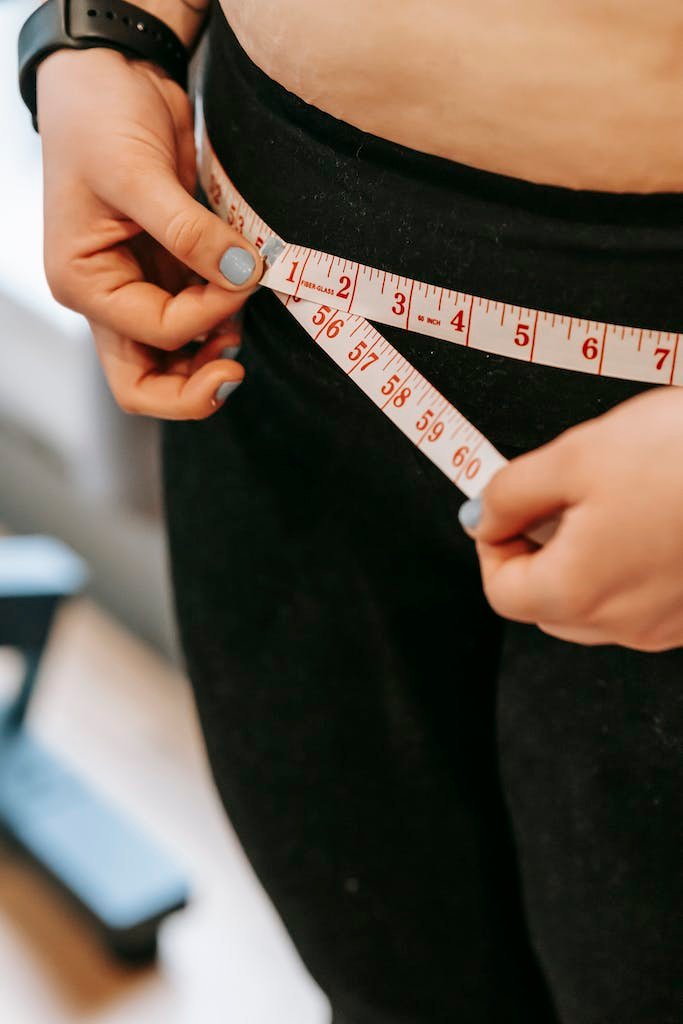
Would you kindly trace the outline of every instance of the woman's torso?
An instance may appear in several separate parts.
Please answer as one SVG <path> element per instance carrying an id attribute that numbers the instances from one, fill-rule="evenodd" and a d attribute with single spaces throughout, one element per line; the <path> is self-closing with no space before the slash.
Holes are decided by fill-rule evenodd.
<path id="1" fill-rule="evenodd" d="M 409 147 L 497 173 L 565 187 L 623 192 L 683 191 L 683 4 L 678 0 L 598 0 L 575 0 L 559 5 L 546 0 L 478 0 L 461 5 L 453 0 L 336 0 L 221 0 L 222 8 L 245 51 L 270 77 L 309 103 L 364 130 Z"/>

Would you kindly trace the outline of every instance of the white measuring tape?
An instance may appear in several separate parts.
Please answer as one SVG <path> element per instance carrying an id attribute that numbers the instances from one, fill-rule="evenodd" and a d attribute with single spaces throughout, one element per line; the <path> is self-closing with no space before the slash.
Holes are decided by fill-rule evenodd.
<path id="1" fill-rule="evenodd" d="M 286 243 L 262 220 L 240 194 L 221 165 L 210 143 L 199 99 L 196 118 L 199 179 L 214 211 L 258 247 L 268 264 L 260 283 L 271 289 L 311 337 L 401 431 L 468 497 L 476 497 L 507 459 L 367 321 L 372 320 L 483 351 L 550 366 L 611 377 L 669 385 L 683 385 L 683 356 L 677 366 L 680 334 L 603 323 L 511 305 L 424 283 L 303 246 Z M 554 519 L 526 534 L 543 544 L 557 525 Z"/>

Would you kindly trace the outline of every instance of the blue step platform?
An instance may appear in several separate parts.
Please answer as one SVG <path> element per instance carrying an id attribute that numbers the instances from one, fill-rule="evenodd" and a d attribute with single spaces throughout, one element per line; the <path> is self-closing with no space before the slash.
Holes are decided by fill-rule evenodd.
<path id="1" fill-rule="evenodd" d="M 67 546 L 48 536 L 0 538 L 0 645 L 12 645 L 24 654 L 26 669 L 17 697 L 0 712 L 0 829 L 87 917 L 113 954 L 128 961 L 149 961 L 156 953 L 158 927 L 165 917 L 187 904 L 188 888 L 182 871 L 154 841 L 37 742 L 27 727 L 27 712 L 36 686 L 41 658 L 59 602 L 81 591 L 87 580 L 87 566 Z"/>

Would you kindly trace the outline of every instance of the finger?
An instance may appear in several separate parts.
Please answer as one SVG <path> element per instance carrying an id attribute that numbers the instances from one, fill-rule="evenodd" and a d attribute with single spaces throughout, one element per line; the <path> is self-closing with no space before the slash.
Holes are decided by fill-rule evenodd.
<path id="1" fill-rule="evenodd" d="M 139 227 L 127 219 L 112 217 L 110 207 L 89 192 L 84 195 L 52 195 L 46 205 L 44 256 L 47 279 L 54 297 L 60 302 L 113 331 L 159 348 L 174 350 L 238 312 L 254 289 L 238 292 L 230 292 L 195 275 L 196 282 L 183 289 L 179 269 L 186 280 L 191 273 L 147 235 L 141 234 Z"/>
<path id="2" fill-rule="evenodd" d="M 193 340 L 201 342 L 205 342 L 215 337 L 229 335 L 235 339 L 234 344 L 241 344 L 242 326 L 243 321 L 241 311 L 236 314 L 232 315 L 203 334 L 199 334 Z"/>
<path id="3" fill-rule="evenodd" d="M 536 583 L 532 573 L 532 560 L 539 550 L 532 543 L 521 537 L 494 545 L 476 540 L 476 548 L 480 566 L 483 590 L 490 605 L 500 615 L 511 620 L 530 623 L 535 623 L 540 603 Z"/>
<path id="4" fill-rule="evenodd" d="M 546 634 L 564 641 L 589 646 L 609 644 L 617 642 L 608 636 L 603 630 L 597 627 L 565 627 L 561 625 L 547 622 L 538 622 L 537 627 Z"/>
<path id="5" fill-rule="evenodd" d="M 481 494 L 480 516 L 476 525 L 463 524 L 471 535 L 490 544 L 523 534 L 536 523 L 571 505 L 576 499 L 576 487 L 573 479 L 569 443 L 562 442 L 562 435 L 558 439 L 508 462 L 492 478 Z"/>
<path id="6" fill-rule="evenodd" d="M 133 255 L 122 246 L 90 255 L 76 267 L 69 287 L 78 297 L 64 303 L 113 331 L 148 345 L 172 351 L 213 329 L 216 325 L 238 311 L 255 288 L 247 292 L 229 292 L 211 283 L 190 285 L 174 295 L 158 285 L 144 280 L 143 272 Z"/>
<path id="7" fill-rule="evenodd" d="M 555 537 L 542 548 L 522 537 L 493 544 L 475 538 L 476 548 L 480 563 L 483 589 L 492 608 L 503 617 L 524 622 L 548 621 L 568 627 L 592 627 L 598 625 L 596 618 L 604 602 L 605 595 L 604 580 L 594 570 L 597 556 L 587 541 L 593 528 L 591 508 L 580 503 L 565 511 Z"/>
<path id="8" fill-rule="evenodd" d="M 190 366 L 190 371 L 194 372 L 206 363 L 218 359 L 237 359 L 241 348 L 241 340 L 238 331 L 234 328 L 228 331 L 221 332 L 211 338 L 199 348 L 193 357 Z"/>
<path id="9" fill-rule="evenodd" d="M 263 262 L 257 248 L 235 229 L 227 224 L 190 195 L 181 184 L 172 168 L 164 169 L 155 164 L 150 169 L 149 175 L 141 174 L 134 176 L 127 184 L 125 195 L 107 195 L 107 199 L 147 232 L 180 261 L 210 282 L 227 290 L 243 290 L 256 285 L 263 273 Z"/>
<path id="10" fill-rule="evenodd" d="M 238 357 L 241 346 L 238 332 L 234 329 L 220 332 L 208 340 L 203 341 L 198 347 L 194 347 L 184 355 L 182 351 L 175 353 L 167 360 L 167 369 L 171 369 L 175 372 L 180 372 L 189 375 L 207 363 L 219 359 L 230 359 L 234 360 Z"/>
<path id="11" fill-rule="evenodd" d="M 172 364 L 168 368 L 163 365 L 163 356 L 154 357 L 152 350 L 98 325 L 94 331 L 97 350 L 114 397 L 124 411 L 134 414 L 170 420 L 196 420 L 206 418 L 219 409 L 227 397 L 243 381 L 244 369 L 232 360 L 221 359 L 208 362 L 192 373 L 179 372 Z"/>

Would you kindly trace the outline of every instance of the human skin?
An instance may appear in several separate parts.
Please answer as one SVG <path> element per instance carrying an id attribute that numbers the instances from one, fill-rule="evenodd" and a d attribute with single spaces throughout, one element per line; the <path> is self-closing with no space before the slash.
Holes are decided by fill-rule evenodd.
<path id="1" fill-rule="evenodd" d="M 567 430 L 548 443 L 513 460 L 496 473 L 482 493 L 482 515 L 477 527 L 466 531 L 475 540 L 485 595 L 495 611 L 511 620 L 535 624 L 550 635 L 585 645 L 616 644 L 642 651 L 657 652 L 683 646 L 683 394 L 678 387 L 645 391 L 603 414 Z M 559 526 L 543 548 L 521 537 L 532 524 L 560 513 Z"/>
<path id="2" fill-rule="evenodd" d="M 316 0 L 224 2 L 242 42 L 257 64 L 303 98 L 369 131 L 479 167 L 570 187 L 604 188 L 614 191 L 683 190 L 683 92 L 674 51 L 682 36 L 681 13 L 669 0 L 657 0 L 641 18 L 633 1 L 565 4 L 559 24 L 556 5 L 479 0 L 477 4 L 430 3 L 321 5 Z M 129 412 L 171 419 L 205 419 L 221 405 L 220 385 L 240 383 L 244 369 L 231 357 L 239 344 L 239 324 L 225 319 L 240 310 L 262 272 L 261 260 L 244 289 L 232 289 L 218 270 L 219 257 L 237 233 L 190 198 L 195 179 L 191 108 L 186 95 L 158 69 L 108 50 L 53 53 L 38 73 L 38 116 L 44 153 L 46 274 L 57 299 L 88 316 L 104 369 L 117 402 Z M 474 532 L 485 592 L 493 608 L 508 619 L 536 623 L 547 633 L 583 644 L 616 643 L 647 652 L 683 646 L 683 393 L 677 388 L 658 388 L 630 400 L 504 466 L 483 491 L 483 521 Z M 174 0 L 147 0 L 140 4 L 166 20 L 189 44 L 201 20 Z M 527 526 L 560 510 L 560 526 L 542 549 L 519 537 Z M 357 18 L 351 43 L 337 27 L 343 8 Z M 359 69 L 370 53 L 374 73 L 361 83 Z M 195 353 L 185 346 L 202 335 L 208 338 Z M 608 26 L 618 45 L 602 50 Z M 257 11 L 272 33 L 264 42 Z M 533 63 L 542 39 L 548 54 Z"/>
<path id="3" fill-rule="evenodd" d="M 49 57 L 38 70 L 38 116 L 44 162 L 44 259 L 47 278 L 55 299 L 88 317 L 101 363 L 118 404 L 127 412 L 172 419 L 199 419 L 219 409 L 225 391 L 241 382 L 245 373 L 239 362 L 224 357 L 239 347 L 239 322 L 230 321 L 253 291 L 263 269 L 258 249 L 192 197 L 196 176 L 191 107 L 186 93 L 174 82 L 143 61 L 130 61 L 110 48 L 59 52 Z M 251 251 L 256 268 L 244 287 L 233 287 L 218 267 L 223 253 L 235 244 Z M 187 348 L 190 340 L 206 338 L 197 352 Z"/>
<path id="4" fill-rule="evenodd" d="M 308 102 L 367 131 L 420 150 L 494 172 L 572 188 L 641 192 L 683 190 L 683 4 L 676 0 L 512 0 L 345 0 L 335 3 L 312 0 L 220 0 L 227 17 L 246 52 L 269 75 Z"/>

